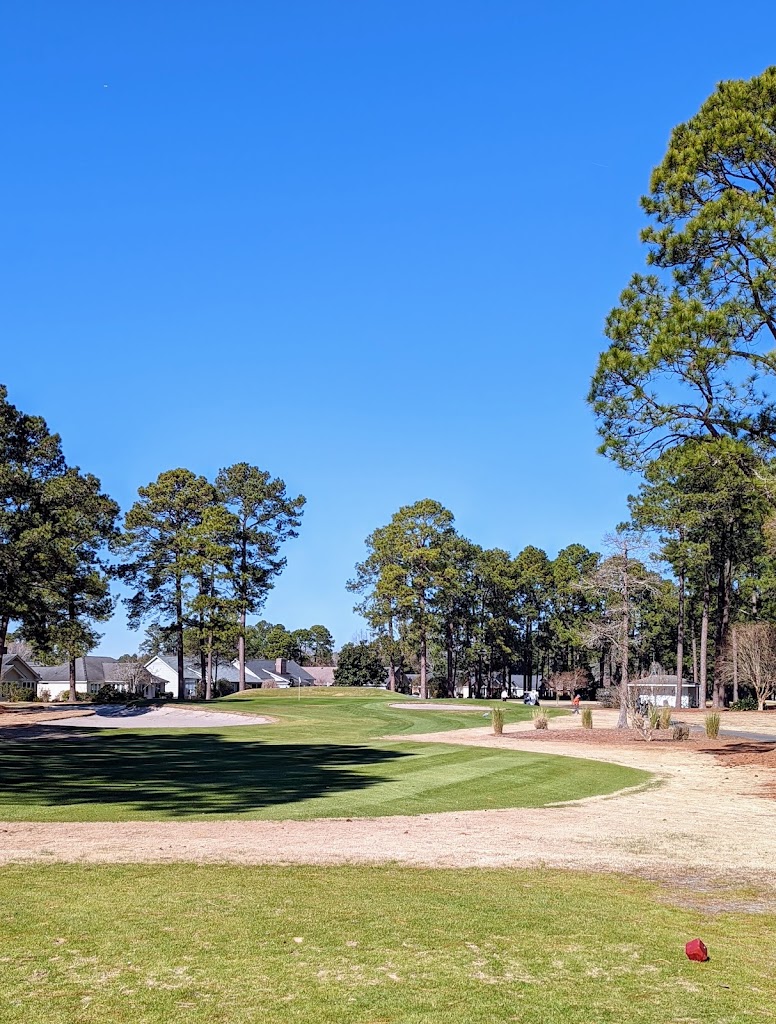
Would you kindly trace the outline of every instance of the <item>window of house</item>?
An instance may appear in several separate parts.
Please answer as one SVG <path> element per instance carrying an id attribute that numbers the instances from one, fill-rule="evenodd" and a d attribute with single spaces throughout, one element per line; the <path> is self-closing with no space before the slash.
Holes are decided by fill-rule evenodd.
<path id="1" fill-rule="evenodd" d="M 99 683 L 88 683 L 88 691 L 90 694 L 94 694 L 98 693 L 99 689 Z"/>

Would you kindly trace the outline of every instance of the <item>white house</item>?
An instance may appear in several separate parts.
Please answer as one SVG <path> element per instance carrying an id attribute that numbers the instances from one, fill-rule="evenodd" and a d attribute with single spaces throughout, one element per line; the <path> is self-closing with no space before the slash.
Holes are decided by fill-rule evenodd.
<path id="1" fill-rule="evenodd" d="M 75 659 L 76 692 L 83 695 L 96 694 L 103 685 L 111 685 L 118 689 L 128 690 L 131 686 L 128 682 L 124 663 L 114 658 L 100 655 Z M 59 700 L 69 689 L 70 665 L 66 662 L 55 666 L 34 665 L 34 669 L 38 676 L 37 693 L 39 698 L 47 696 L 49 700 Z M 144 696 L 151 697 L 156 696 L 154 684 L 150 679 L 144 690 Z"/>
<path id="2" fill-rule="evenodd" d="M 144 666 L 153 678 L 160 695 L 169 695 L 174 698 L 178 698 L 178 678 L 177 655 L 154 655 Z M 202 675 L 199 660 L 187 656 L 184 660 L 184 699 L 193 699 L 202 680 Z M 213 681 L 231 683 L 236 691 L 239 683 L 239 673 L 234 664 L 219 662 L 213 667 Z M 261 686 L 261 679 L 246 665 L 246 687 L 257 688 Z"/>
<path id="3" fill-rule="evenodd" d="M 315 679 L 307 670 L 292 660 L 278 658 L 276 659 L 254 659 L 246 661 L 246 677 L 248 669 L 259 682 L 247 685 L 269 688 L 286 688 L 296 686 L 310 686 L 315 685 Z M 235 660 L 232 664 L 236 667 L 239 661 Z"/>
<path id="4" fill-rule="evenodd" d="M 34 699 L 39 676 L 36 670 L 18 655 L 3 655 L 0 659 L 0 699 L 5 699 L 14 694 L 23 693 L 29 701 Z"/>

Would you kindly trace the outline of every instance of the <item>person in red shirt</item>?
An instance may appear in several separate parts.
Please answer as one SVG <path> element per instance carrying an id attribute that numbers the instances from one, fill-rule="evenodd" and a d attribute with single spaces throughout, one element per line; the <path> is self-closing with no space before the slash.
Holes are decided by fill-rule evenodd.
<path id="1" fill-rule="evenodd" d="M 575 694 L 572 701 L 573 714 L 579 714 L 580 704 L 580 698 L 579 694 Z"/>

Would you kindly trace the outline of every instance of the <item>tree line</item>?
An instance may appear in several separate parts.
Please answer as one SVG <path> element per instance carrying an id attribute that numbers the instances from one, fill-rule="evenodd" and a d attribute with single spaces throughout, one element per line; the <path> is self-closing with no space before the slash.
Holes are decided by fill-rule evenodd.
<path id="1" fill-rule="evenodd" d="M 318 624 L 289 631 L 282 623 L 273 624 L 264 619 L 252 624 L 248 623 L 245 629 L 245 660 L 270 660 L 285 659 L 303 665 L 330 666 L 334 658 L 334 637 L 326 626 Z M 175 642 L 168 629 L 152 622 L 146 629 L 140 648 L 140 653 L 147 656 L 158 654 L 172 655 L 176 652 Z M 230 619 L 214 639 L 213 646 L 216 662 L 231 662 L 236 655 L 238 631 L 236 622 Z M 184 653 L 188 656 L 198 655 L 200 650 L 197 626 L 185 625 L 183 632 Z"/>
<path id="2" fill-rule="evenodd" d="M 7 388 L 0 386 L 0 650 L 5 648 L 10 627 L 42 657 L 70 663 L 70 696 L 75 698 L 75 661 L 93 649 L 100 637 L 96 627 L 115 610 L 109 583 L 119 579 L 129 590 L 125 603 L 132 628 L 148 622 L 158 648 L 175 651 L 180 696 L 183 692 L 184 658 L 187 653 L 198 656 L 208 699 L 212 694 L 214 660 L 227 649 L 237 651 L 240 690 L 245 688 L 246 643 L 259 651 L 262 641 L 247 620 L 258 612 L 285 563 L 280 548 L 298 533 L 306 498 L 288 495 L 284 481 L 244 461 L 222 469 L 212 481 L 185 469 L 168 470 L 138 491 L 138 497 L 121 522 L 119 505 L 103 492 L 98 478 L 66 464 L 59 435 L 50 432 L 43 418 L 23 413 L 8 401 Z M 321 626 L 294 637 L 294 653 L 320 652 L 332 638 Z M 269 645 L 282 641 L 276 632 Z"/>
<path id="3" fill-rule="evenodd" d="M 652 174 L 649 193 L 641 200 L 649 221 L 642 233 L 648 272 L 635 273 L 605 323 L 610 346 L 601 354 L 588 397 L 598 421 L 602 453 L 624 468 L 641 475 L 641 483 L 630 503 L 632 523 L 655 537 L 659 553 L 677 586 L 676 659 L 680 675 L 688 658 L 716 707 L 725 703 L 727 689 L 743 680 L 763 695 L 775 686 L 754 683 L 760 671 L 738 665 L 738 639 L 757 643 L 759 663 L 774 663 L 773 629 L 755 627 L 776 622 L 776 473 L 776 403 L 773 389 L 776 372 L 776 147 L 773 140 L 776 105 L 776 67 L 750 80 L 722 82 L 693 118 L 673 129 L 665 158 Z"/>
<path id="4" fill-rule="evenodd" d="M 432 500 L 405 507 L 367 539 L 368 554 L 351 583 L 393 677 L 398 659 L 410 657 L 419 671 L 421 693 L 427 693 L 429 659 L 449 692 L 458 675 L 471 676 L 478 693 L 495 671 L 504 679 L 509 671 L 556 673 L 583 666 L 620 683 L 624 702 L 628 680 L 650 658 L 697 682 L 702 696 L 721 706 L 747 684 L 761 702 L 776 689 L 776 400 L 773 387 L 776 374 L 776 67 L 751 80 L 722 82 L 693 118 L 673 130 L 665 158 L 655 170 L 642 205 L 649 221 L 642 234 L 648 272 L 635 273 L 605 323 L 609 345 L 601 355 L 588 394 L 601 437 L 600 452 L 641 479 L 629 501 L 630 519 L 618 528 L 603 558 L 575 544 L 552 560 L 532 546 L 513 558 L 506 551 L 481 549 L 455 534 L 452 514 Z"/>
<path id="5" fill-rule="evenodd" d="M 675 128 L 642 204 L 648 221 L 642 233 L 646 267 L 633 275 L 606 321 L 607 348 L 601 354 L 587 395 L 601 435 L 601 453 L 638 478 L 627 523 L 619 525 L 603 554 L 572 543 L 554 558 L 530 545 L 515 555 L 501 549 L 484 549 L 457 532 L 452 513 L 430 498 L 404 507 L 367 538 L 367 552 L 351 582 L 392 686 L 405 668 L 416 669 L 425 696 L 433 667 L 434 685 L 450 691 L 464 677 L 479 694 L 514 670 L 527 677 L 593 672 L 601 683 L 617 682 L 624 698 L 629 679 L 655 662 L 697 681 L 702 696 L 720 707 L 745 684 L 763 700 L 775 690 L 776 626 L 776 150 L 776 67 L 750 80 L 722 82 L 693 118 Z M 300 526 L 305 498 L 288 496 L 283 481 L 243 462 L 223 469 L 212 482 L 181 468 L 164 473 L 143 489 L 120 526 L 118 509 L 95 477 L 65 463 L 59 440 L 40 419 L 14 409 L 2 388 L 0 402 L 0 647 L 13 623 L 42 651 L 60 651 L 71 662 L 95 644 L 95 625 L 110 615 L 109 579 L 114 575 L 127 585 L 130 623 L 150 622 L 176 651 L 180 678 L 186 650 L 195 651 L 209 680 L 213 658 L 235 638 L 243 687 L 246 649 L 305 651 L 269 624 L 248 626 L 285 562 L 280 550 Z"/>
<path id="6" fill-rule="evenodd" d="M 512 674 L 523 675 L 527 687 L 540 677 L 586 688 L 592 679 L 591 662 L 594 658 L 598 679 L 606 685 L 621 679 L 616 628 L 612 636 L 599 627 L 603 621 L 619 621 L 623 611 L 619 584 L 604 579 L 608 570 L 622 562 L 622 551 L 595 552 L 580 544 L 570 544 L 551 559 L 544 550 L 530 544 L 515 555 L 501 548 L 483 548 L 457 532 L 452 512 L 434 500 L 426 499 L 398 509 L 388 524 L 375 530 L 366 540 L 367 556 L 358 566 L 348 588 L 360 596 L 356 609 L 364 616 L 373 634 L 372 646 L 387 666 L 389 688 L 396 689 L 398 674 L 417 672 L 420 696 L 453 695 L 467 684 L 471 696 L 485 697 L 510 682 Z M 630 652 L 643 672 L 656 660 L 671 662 L 676 588 L 632 555 L 627 569 Z M 353 653 L 353 663 L 366 664 L 366 656 Z M 650 585 L 638 586 L 636 578 Z"/>

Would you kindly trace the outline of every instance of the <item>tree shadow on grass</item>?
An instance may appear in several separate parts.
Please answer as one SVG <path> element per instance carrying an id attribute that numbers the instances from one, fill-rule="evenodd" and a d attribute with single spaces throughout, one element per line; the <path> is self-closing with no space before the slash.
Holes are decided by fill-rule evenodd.
<path id="1" fill-rule="evenodd" d="M 0 747 L 0 818 L 3 806 L 43 805 L 52 807 L 123 804 L 137 811 L 169 818 L 211 814 L 234 815 L 370 787 L 388 780 L 379 774 L 367 774 L 358 770 L 409 755 L 396 751 L 330 744 L 266 744 L 254 741 L 229 741 L 219 734 L 74 734 L 55 739 L 22 740 Z"/>

